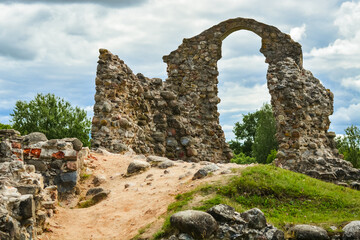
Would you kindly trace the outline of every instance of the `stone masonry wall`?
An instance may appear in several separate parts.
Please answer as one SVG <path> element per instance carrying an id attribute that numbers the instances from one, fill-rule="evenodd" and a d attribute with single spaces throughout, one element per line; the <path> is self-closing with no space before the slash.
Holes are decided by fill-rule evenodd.
<path id="1" fill-rule="evenodd" d="M 42 233 L 46 226 L 46 219 L 54 214 L 58 196 L 65 199 L 75 193 L 80 173 L 84 160 L 89 154 L 89 148 L 82 148 L 82 144 L 80 140 L 73 138 L 56 139 L 48 140 L 44 134 L 40 133 L 34 133 L 24 136 L 20 136 L 20 132 L 12 130 L 0 130 L 0 239 L 25 239 L 23 240 L 37 239 L 36 236 Z"/>
<path id="2" fill-rule="evenodd" d="M 212 27 L 198 35 L 189 39 L 184 39 L 179 48 L 163 58 L 167 65 L 168 78 L 164 82 L 159 79 L 149 79 L 140 74 L 134 75 L 121 59 L 104 49 L 100 49 L 99 65 L 97 70 L 94 115 L 92 128 L 93 148 L 103 147 L 114 152 L 122 152 L 129 147 L 138 153 L 164 155 L 168 157 L 190 161 L 200 161 L 225 162 L 232 158 L 232 153 L 225 141 L 224 133 L 219 123 L 219 115 L 216 105 L 221 101 L 218 97 L 218 75 L 217 62 L 221 57 L 222 40 L 234 31 L 241 30 L 248 30 L 257 34 L 262 40 L 261 52 L 269 65 L 267 79 L 272 105 L 277 123 L 277 138 L 280 145 L 276 163 L 283 167 L 329 181 L 359 181 L 360 173 L 347 162 L 340 159 L 333 138 L 337 135 L 328 131 L 330 122 L 329 117 L 333 111 L 333 94 L 327 89 L 308 71 L 303 69 L 301 45 L 275 27 L 260 23 L 252 19 L 237 18 L 230 19 Z"/>
<path id="3" fill-rule="evenodd" d="M 25 163 L 31 165 L 35 166 L 36 172 L 41 173 L 44 178 L 44 182 L 45 186 L 56 185 L 60 198 L 66 198 L 68 195 L 76 192 L 76 186 L 80 177 L 80 170 L 82 169 L 84 160 L 88 153 L 86 148 L 83 149 L 81 141 L 76 138 L 52 139 L 48 141 L 44 134 L 40 133 L 32 133 L 24 137 L 23 144 L 23 158 Z"/>
<path id="4" fill-rule="evenodd" d="M 23 163 L 22 138 L 16 130 L 0 130 L 0 239 L 4 240 L 19 239 L 29 240 L 32 239 L 37 239 L 37 235 L 42 233 L 43 229 L 45 228 L 46 218 L 52 215 L 55 205 L 57 196 L 56 187 L 50 186 L 44 189 L 43 179 L 42 175 L 35 172 L 35 167 L 31 165 L 27 165 Z"/>

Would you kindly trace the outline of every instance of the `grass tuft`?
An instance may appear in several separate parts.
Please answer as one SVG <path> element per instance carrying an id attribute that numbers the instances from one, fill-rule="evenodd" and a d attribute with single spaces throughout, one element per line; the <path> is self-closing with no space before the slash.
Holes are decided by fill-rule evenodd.
<path id="1" fill-rule="evenodd" d="M 78 207 L 79 208 L 87 208 L 92 206 L 96 204 L 95 201 L 94 201 L 91 199 L 87 200 L 86 200 L 79 202 Z"/>

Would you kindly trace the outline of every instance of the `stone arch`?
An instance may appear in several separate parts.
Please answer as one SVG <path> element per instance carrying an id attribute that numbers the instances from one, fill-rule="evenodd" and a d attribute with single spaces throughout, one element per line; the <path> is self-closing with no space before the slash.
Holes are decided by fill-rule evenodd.
<path id="1" fill-rule="evenodd" d="M 264 24 L 251 19 L 239 18 L 235 18 L 220 23 L 214 26 L 194 37 L 189 39 L 184 39 L 179 48 L 163 58 L 168 65 L 167 69 L 169 77 L 166 82 L 173 91 L 177 92 L 180 97 L 186 97 L 190 92 L 194 98 L 188 100 L 193 109 L 186 118 L 190 119 L 198 114 L 200 119 L 193 119 L 193 123 L 200 123 L 196 133 L 191 134 L 194 136 L 202 136 L 199 145 L 203 145 L 198 151 L 204 156 L 208 155 L 205 159 L 211 161 L 215 159 L 229 160 L 232 156 L 231 151 L 226 144 L 224 134 L 219 123 L 219 114 L 217 111 L 217 105 L 220 100 L 217 96 L 218 72 L 217 63 L 221 58 L 221 51 L 222 41 L 233 32 L 241 30 L 248 30 L 258 35 L 261 39 L 262 45 L 260 51 L 265 57 L 268 64 L 275 64 L 288 58 L 293 59 L 298 67 L 302 70 L 302 56 L 301 45 L 293 41 L 289 35 L 283 33 L 275 27 Z"/>
<path id="2" fill-rule="evenodd" d="M 264 24 L 251 19 L 235 18 L 220 23 L 189 39 L 184 39 L 179 48 L 162 58 L 167 65 L 168 77 L 164 83 L 159 79 L 150 79 L 140 74 L 134 75 L 129 67 L 116 56 L 104 49 L 100 49 L 99 64 L 97 70 L 94 115 L 92 128 L 93 148 L 104 147 L 113 152 L 120 152 L 130 147 L 139 153 L 160 155 L 175 159 L 195 161 L 227 162 L 232 156 L 232 152 L 225 140 L 224 133 L 219 123 L 219 114 L 216 107 L 220 100 L 217 95 L 218 74 L 217 63 L 221 56 L 221 41 L 234 31 L 249 30 L 261 37 L 262 45 L 260 50 L 269 65 L 266 78 L 277 125 L 277 138 L 279 142 L 279 149 L 276 162 L 279 166 L 330 181 L 341 181 L 351 179 L 360 180 L 360 171 L 354 170 L 348 162 L 340 159 L 334 141 L 335 133 L 328 131 L 330 122 L 329 117 L 333 111 L 333 94 L 327 89 L 308 71 L 303 68 L 301 45 L 275 27 Z"/>

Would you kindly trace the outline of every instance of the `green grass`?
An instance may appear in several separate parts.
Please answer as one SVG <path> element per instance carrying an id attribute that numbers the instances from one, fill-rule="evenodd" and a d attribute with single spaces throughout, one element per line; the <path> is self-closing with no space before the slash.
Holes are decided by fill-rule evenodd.
<path id="1" fill-rule="evenodd" d="M 296 173 L 269 165 L 258 165 L 243 170 L 236 176 L 229 180 L 227 184 L 223 185 L 216 184 L 203 186 L 196 189 L 190 192 L 175 196 L 177 201 L 169 205 L 168 212 L 164 226 L 153 238 L 156 239 L 166 236 L 172 231 L 170 225 L 169 219 L 172 214 L 179 211 L 187 209 L 191 202 L 194 209 L 205 211 L 213 206 L 221 203 L 229 205 L 235 208 L 239 213 L 255 207 L 261 209 L 264 213 L 268 222 L 283 230 L 287 224 L 311 224 L 321 226 L 328 230 L 330 226 L 336 226 L 340 229 L 347 222 L 360 219 L 360 191 L 358 191 L 318 180 L 305 175 Z M 198 203 L 192 203 L 197 194 L 209 197 Z"/>
<path id="2" fill-rule="evenodd" d="M 138 230 L 138 234 L 129 240 L 139 240 L 141 239 L 141 235 L 146 232 L 147 229 L 151 227 L 151 223 L 149 224 L 148 224 L 144 227 Z"/>
<path id="3" fill-rule="evenodd" d="M 281 228 L 286 224 L 291 223 L 307 223 L 318 224 L 328 228 L 331 225 L 340 225 L 351 220 L 360 219 L 360 192 L 355 190 L 317 180 L 304 175 L 267 165 L 259 165 L 244 170 L 239 177 L 233 178 L 229 184 L 220 188 L 217 193 L 236 202 L 246 208 L 258 207 L 264 212 L 269 222 Z"/>
<path id="4" fill-rule="evenodd" d="M 80 181 L 84 181 L 88 179 L 92 176 L 92 174 L 82 173 L 81 173 L 80 177 Z"/>
<path id="5" fill-rule="evenodd" d="M 96 204 L 92 199 L 88 199 L 90 200 L 86 200 L 82 202 L 79 202 L 78 207 L 79 208 L 87 208 L 92 206 Z"/>

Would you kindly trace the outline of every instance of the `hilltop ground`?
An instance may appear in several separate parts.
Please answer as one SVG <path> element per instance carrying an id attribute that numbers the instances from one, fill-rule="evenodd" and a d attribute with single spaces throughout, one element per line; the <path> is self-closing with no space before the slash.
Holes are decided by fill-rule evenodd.
<path id="1" fill-rule="evenodd" d="M 220 170 L 200 180 L 190 180 L 197 170 L 204 166 L 199 163 L 175 162 L 175 166 L 169 168 L 165 170 L 153 167 L 149 170 L 138 175 L 130 177 L 124 177 L 128 166 L 131 161 L 140 157 L 135 155 L 129 154 L 122 155 L 112 154 L 105 155 L 97 153 L 92 153 L 92 159 L 88 167 L 92 170 L 92 174 L 87 180 L 82 182 L 80 188 L 83 194 L 93 186 L 91 182 L 93 177 L 101 175 L 106 177 L 106 182 L 99 186 L 112 191 L 107 199 L 89 208 L 78 208 L 58 207 L 58 213 L 53 216 L 50 220 L 49 231 L 41 236 L 41 240 L 86 240 L 108 240 L 112 239 L 121 240 L 130 239 L 138 233 L 139 229 L 143 228 L 152 223 L 156 226 L 160 227 L 163 221 L 160 216 L 166 213 L 168 205 L 174 201 L 174 196 L 180 193 L 193 189 L 201 183 L 218 181 L 225 175 L 219 175 L 223 171 L 232 168 L 244 168 L 244 165 L 231 164 L 219 164 Z M 157 227 L 153 227 L 155 232 Z M 227 176 L 233 175 L 228 173 Z"/>

